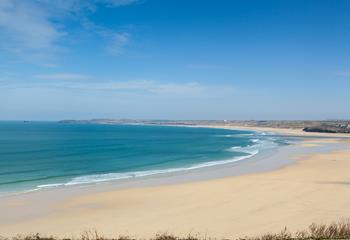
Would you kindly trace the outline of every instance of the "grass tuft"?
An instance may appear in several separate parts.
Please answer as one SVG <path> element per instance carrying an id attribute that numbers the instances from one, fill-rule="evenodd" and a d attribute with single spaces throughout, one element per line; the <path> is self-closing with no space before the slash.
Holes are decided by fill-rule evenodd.
<path id="1" fill-rule="evenodd" d="M 311 224 L 307 230 L 299 231 L 292 233 L 285 228 L 281 232 L 277 233 L 268 233 L 253 237 L 246 237 L 235 239 L 238 240 L 350 240 L 350 219 L 336 222 L 329 224 Z M 43 236 L 39 234 L 25 235 L 19 235 L 9 238 L 0 236 L 0 240 L 147 240 L 145 239 L 138 239 L 123 235 L 115 238 L 108 238 L 104 237 L 95 230 L 93 231 L 87 231 L 83 232 L 80 237 L 74 238 L 59 238 L 51 236 Z M 158 234 L 148 240 L 230 240 L 228 239 L 221 239 L 205 238 L 192 235 L 189 235 L 185 237 L 178 237 L 174 235 L 166 233 Z"/>

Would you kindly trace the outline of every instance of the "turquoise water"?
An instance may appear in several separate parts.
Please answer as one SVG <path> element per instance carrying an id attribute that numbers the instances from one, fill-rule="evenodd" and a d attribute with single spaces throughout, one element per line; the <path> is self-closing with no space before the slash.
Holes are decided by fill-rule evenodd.
<path id="1" fill-rule="evenodd" d="M 82 124 L 68 124 L 49 122 L 0 122 L 0 193 L 20 192 L 52 187 L 102 182 L 112 180 L 132 178 L 177 171 L 185 171 L 191 169 L 226 163 L 245 159 L 266 148 L 271 148 L 285 143 L 282 139 L 248 131 L 239 131 L 219 129 L 178 127 L 134 125 L 104 125 Z"/>

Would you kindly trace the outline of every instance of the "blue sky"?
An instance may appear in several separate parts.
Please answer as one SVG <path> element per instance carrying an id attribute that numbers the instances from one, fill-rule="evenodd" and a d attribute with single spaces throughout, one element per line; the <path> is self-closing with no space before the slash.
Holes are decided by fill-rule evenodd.
<path id="1" fill-rule="evenodd" d="M 350 1 L 316 1 L 282 0 L 276 1 L 244 0 L 240 1 L 142 0 L 0 0 L 0 120 L 43 120 L 109 118 L 164 119 L 309 119 L 350 118 Z"/>

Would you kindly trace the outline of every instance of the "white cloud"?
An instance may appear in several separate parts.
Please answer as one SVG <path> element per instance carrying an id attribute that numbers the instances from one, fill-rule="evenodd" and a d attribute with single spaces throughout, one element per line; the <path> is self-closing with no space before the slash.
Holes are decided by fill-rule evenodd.
<path id="1" fill-rule="evenodd" d="M 103 3 L 107 5 L 107 6 L 114 7 L 124 6 L 127 5 L 137 2 L 139 0 L 97 0 L 97 2 Z"/>
<path id="2" fill-rule="evenodd" d="M 130 81 L 126 82 L 113 82 L 108 85 L 103 86 L 107 89 L 114 90 L 129 90 L 144 91 L 149 93 L 160 94 L 194 94 L 203 93 L 205 87 L 200 84 L 195 82 L 175 83 L 167 83 L 152 81 Z"/>
<path id="3" fill-rule="evenodd" d="M 85 90 L 109 91 L 122 92 L 129 92 L 147 94 L 154 94 L 159 95 L 163 94 L 168 95 L 194 94 L 201 94 L 208 90 L 208 88 L 198 83 L 194 82 L 176 83 L 162 82 L 143 80 L 136 80 L 134 81 L 111 81 L 83 83 L 65 84 L 64 83 L 64 87 L 71 88 L 75 88 Z M 63 85 L 60 86 L 63 87 Z"/>
<path id="4" fill-rule="evenodd" d="M 5 51 L 20 57 L 31 62 L 39 63 L 46 66 L 55 66 L 55 55 L 63 49 L 65 45 L 63 40 L 68 39 L 70 34 L 64 23 L 65 19 L 68 18 L 77 22 L 83 26 L 85 30 L 97 35 L 102 38 L 109 44 L 108 51 L 116 56 L 121 53 L 124 46 L 129 42 L 130 34 L 124 31 L 118 31 L 99 26 L 93 23 L 88 20 L 88 14 L 98 9 L 98 5 L 113 7 L 119 7 L 134 3 L 137 0 L 92 0 L 88 1 L 80 0 L 41 0 L 33 1 L 11 0 L 0 0 L 0 51 Z"/>
<path id="5" fill-rule="evenodd" d="M 336 72 L 335 75 L 345 77 L 350 77 L 350 71 L 339 71 L 341 72 Z"/>
<path id="6" fill-rule="evenodd" d="M 215 64 L 202 64 L 194 63 L 192 64 L 187 64 L 186 67 L 190 69 L 199 70 L 208 69 L 212 70 L 210 69 L 222 69 L 223 67 L 223 66 Z"/>
<path id="7" fill-rule="evenodd" d="M 87 10 L 93 12 L 97 10 L 98 6 L 97 7 L 98 4 L 109 7 L 119 7 L 129 5 L 135 3 L 140 0 L 35 0 L 41 3 L 46 5 L 46 7 L 60 10 L 72 12 L 77 12 Z"/>
<path id="8" fill-rule="evenodd" d="M 121 32 L 123 33 L 114 33 L 111 38 L 109 46 L 107 46 L 107 50 L 110 54 L 115 55 L 120 55 L 123 51 L 124 47 L 129 43 L 130 39 L 130 34 L 125 32 Z"/>
<path id="9" fill-rule="evenodd" d="M 201 94 L 208 90 L 208 88 L 196 82 L 189 82 L 187 83 L 178 84 L 174 83 L 166 83 L 160 84 L 149 90 L 152 92 L 159 94 Z"/>
<path id="10" fill-rule="evenodd" d="M 36 75 L 33 77 L 37 79 L 52 80 L 62 80 L 66 81 L 77 80 L 83 80 L 90 79 L 91 77 L 86 75 L 71 73 L 56 73 L 54 74 L 48 74 L 40 75 Z"/>
<path id="11" fill-rule="evenodd" d="M 234 89 L 230 86 L 214 86 L 203 84 L 196 82 L 182 82 L 182 83 L 145 80 L 119 81 L 102 81 L 104 80 L 96 81 L 90 76 L 80 74 L 68 73 L 59 73 L 53 74 L 37 75 L 33 76 L 37 81 L 29 83 L 23 82 L 13 82 L 11 87 L 20 88 L 34 88 L 57 89 L 69 89 L 83 91 L 104 91 L 137 95 L 148 95 L 177 96 L 206 96 L 213 94 L 232 93 Z M 92 81 L 82 81 L 84 80 L 94 80 Z M 45 80 L 51 80 L 49 81 L 43 81 Z"/>
<path id="12" fill-rule="evenodd" d="M 2 33 L 1 48 L 24 57 L 34 57 L 40 60 L 47 59 L 49 53 L 57 49 L 57 41 L 61 38 L 66 35 L 66 32 L 58 25 L 50 21 L 50 15 L 37 5 L 28 1 L 8 0 L 2 0 L 0 3 L 0 30 Z"/>

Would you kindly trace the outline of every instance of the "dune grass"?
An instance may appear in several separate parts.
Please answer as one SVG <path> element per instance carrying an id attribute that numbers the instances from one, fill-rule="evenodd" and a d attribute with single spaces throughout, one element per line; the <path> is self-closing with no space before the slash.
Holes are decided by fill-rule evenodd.
<path id="1" fill-rule="evenodd" d="M 234 240 L 323 240 L 350 239 L 350 220 L 343 220 L 329 224 L 317 224 L 313 223 L 305 230 L 292 233 L 285 228 L 281 232 L 277 233 L 268 233 L 257 236 L 250 236 L 238 238 Z M 201 237 L 194 235 L 188 235 L 185 237 L 178 237 L 174 235 L 165 233 L 163 234 L 158 234 L 154 237 L 149 239 L 139 239 L 127 236 L 122 235 L 114 238 L 106 238 L 101 235 L 96 231 L 86 231 L 78 237 L 66 238 L 59 238 L 52 236 L 43 236 L 39 234 L 25 235 L 19 235 L 12 237 L 0 237 L 0 240 L 229 240 L 227 239 L 218 239 L 207 237 Z"/>

